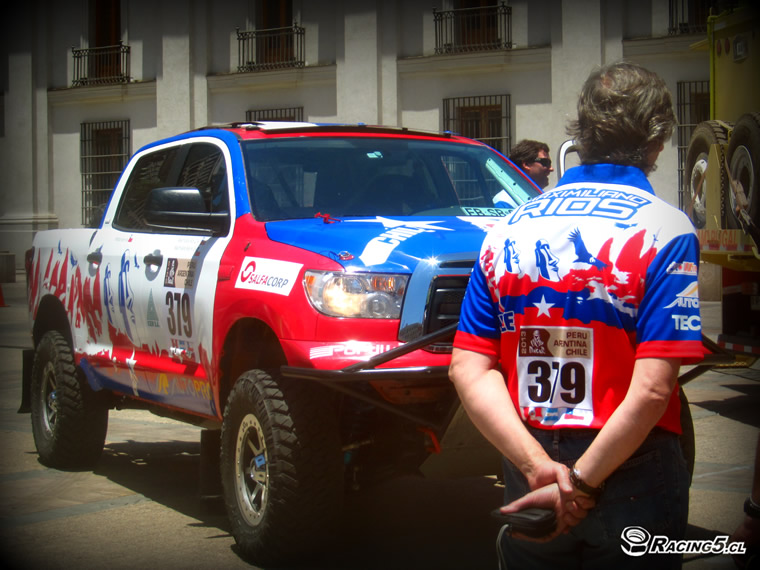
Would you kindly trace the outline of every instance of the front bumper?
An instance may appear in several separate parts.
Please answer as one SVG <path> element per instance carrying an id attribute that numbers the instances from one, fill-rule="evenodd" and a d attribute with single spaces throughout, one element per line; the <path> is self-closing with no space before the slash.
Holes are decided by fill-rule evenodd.
<path id="1" fill-rule="evenodd" d="M 442 420 L 411 412 L 389 401 L 357 388 L 356 383 L 374 382 L 429 383 L 443 384 L 453 393 L 453 387 L 448 382 L 448 366 L 427 366 L 394 368 L 390 367 L 379 367 L 417 350 L 438 342 L 453 335 L 456 330 L 457 322 L 448 326 L 392 349 L 374 356 L 365 361 L 355 363 L 341 369 L 333 370 L 288 366 L 282 366 L 279 371 L 283 377 L 294 379 L 315 381 L 332 389 L 424 426 L 437 430 L 445 429 L 451 419 L 451 415 Z"/>

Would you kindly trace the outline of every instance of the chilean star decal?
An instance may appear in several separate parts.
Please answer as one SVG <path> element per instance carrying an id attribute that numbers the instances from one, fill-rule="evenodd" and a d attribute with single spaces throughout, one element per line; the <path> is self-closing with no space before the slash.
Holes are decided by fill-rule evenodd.
<path id="1" fill-rule="evenodd" d="M 348 222 L 373 222 L 382 224 L 385 230 L 367 243 L 359 258 L 366 266 L 381 264 L 385 262 L 396 247 L 401 243 L 412 237 L 421 233 L 441 231 L 454 231 L 453 229 L 441 227 L 436 225 L 444 222 L 442 220 L 434 221 L 414 221 L 398 220 L 377 216 L 376 218 L 344 220 Z"/>

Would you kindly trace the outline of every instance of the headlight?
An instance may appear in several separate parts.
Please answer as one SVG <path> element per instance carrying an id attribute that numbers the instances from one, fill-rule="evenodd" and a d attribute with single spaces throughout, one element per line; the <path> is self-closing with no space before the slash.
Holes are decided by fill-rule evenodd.
<path id="1" fill-rule="evenodd" d="M 317 310 L 326 315 L 340 317 L 396 319 L 400 317 L 400 311 L 408 279 L 406 275 L 363 273 L 359 274 L 338 272 L 316 271 L 306 270 L 304 280 L 305 289 L 310 300 Z"/>

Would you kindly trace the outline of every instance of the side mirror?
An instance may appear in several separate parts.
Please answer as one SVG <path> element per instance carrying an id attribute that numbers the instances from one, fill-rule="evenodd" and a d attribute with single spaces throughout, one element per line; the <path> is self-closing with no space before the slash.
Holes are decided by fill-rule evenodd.
<path id="1" fill-rule="evenodd" d="M 188 232 L 210 232 L 214 235 L 225 235 L 229 229 L 229 214 L 225 212 L 209 212 L 200 190 L 196 188 L 184 187 L 163 187 L 152 189 L 148 195 L 145 206 L 145 220 L 148 225 L 155 228 Z"/>

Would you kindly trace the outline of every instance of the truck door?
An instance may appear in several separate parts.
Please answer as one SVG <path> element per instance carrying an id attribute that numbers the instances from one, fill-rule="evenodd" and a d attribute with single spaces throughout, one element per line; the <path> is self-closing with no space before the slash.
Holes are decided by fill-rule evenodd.
<path id="1" fill-rule="evenodd" d="M 206 353 L 210 353 L 214 297 L 219 261 L 229 238 L 210 236 L 192 228 L 157 227 L 148 223 L 145 214 L 146 201 L 151 190 L 158 188 L 197 188 L 201 193 L 209 211 L 229 213 L 228 165 L 229 153 L 211 138 L 201 142 L 187 142 L 155 148 L 139 158 L 129 174 L 120 203 L 113 211 L 109 208 L 104 227 L 96 236 L 102 256 L 101 265 L 104 303 L 109 324 L 110 362 L 100 358 L 98 364 L 106 380 L 118 384 L 117 390 L 148 400 L 166 403 L 174 407 L 216 416 L 208 374 Z"/>

